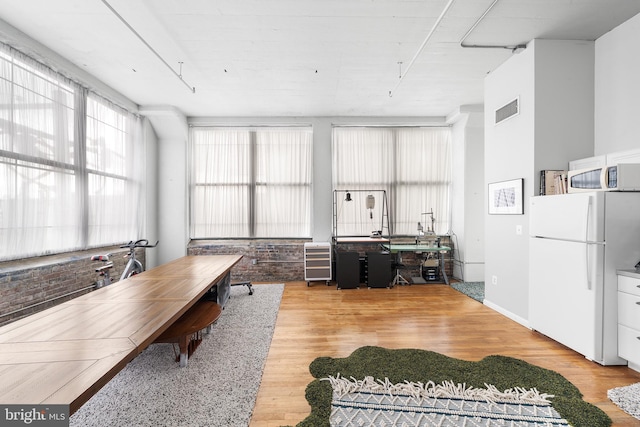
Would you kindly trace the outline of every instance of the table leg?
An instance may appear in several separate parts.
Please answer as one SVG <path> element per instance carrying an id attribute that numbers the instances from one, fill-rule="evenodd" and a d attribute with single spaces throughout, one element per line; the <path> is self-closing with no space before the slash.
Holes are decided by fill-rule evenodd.
<path id="1" fill-rule="evenodd" d="M 449 285 L 449 282 L 447 274 L 445 268 L 445 264 L 443 251 L 439 251 L 440 265 L 440 270 L 443 277 L 444 281 L 446 285 Z"/>
<path id="2" fill-rule="evenodd" d="M 188 358 L 190 335 L 182 335 L 179 339 L 179 347 L 180 351 L 179 360 L 179 367 L 183 367 L 187 366 Z"/>

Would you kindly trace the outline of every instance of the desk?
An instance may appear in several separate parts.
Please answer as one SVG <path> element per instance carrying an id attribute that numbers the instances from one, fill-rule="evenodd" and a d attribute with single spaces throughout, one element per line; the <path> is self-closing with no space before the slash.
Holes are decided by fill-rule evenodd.
<path id="1" fill-rule="evenodd" d="M 334 242 L 336 245 L 341 244 L 389 244 L 389 238 L 385 237 L 379 237 L 357 236 L 353 236 L 349 237 L 334 237 Z"/>
<path id="2" fill-rule="evenodd" d="M 383 247 L 390 252 L 400 256 L 402 252 L 425 253 L 437 253 L 440 271 L 445 282 L 448 286 L 449 282 L 445 269 L 444 258 L 444 253 L 452 251 L 450 247 L 444 246 L 437 247 L 435 246 L 423 244 L 382 244 Z"/>
<path id="3" fill-rule="evenodd" d="M 71 415 L 194 304 L 212 286 L 227 275 L 242 256 L 233 255 L 214 256 L 187 256 L 19 320 L 0 328 L 0 404 L 68 404 Z"/>

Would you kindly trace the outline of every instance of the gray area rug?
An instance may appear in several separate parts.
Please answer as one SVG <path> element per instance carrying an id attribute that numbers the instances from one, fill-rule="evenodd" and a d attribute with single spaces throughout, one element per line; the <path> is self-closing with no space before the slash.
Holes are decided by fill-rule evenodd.
<path id="1" fill-rule="evenodd" d="M 455 282 L 451 283 L 451 287 L 474 299 L 479 302 L 483 303 L 484 299 L 484 289 L 485 285 L 484 282 Z"/>
<path id="2" fill-rule="evenodd" d="M 204 339 L 183 369 L 178 366 L 171 344 L 152 344 L 129 364 L 70 418 L 70 426 L 240 426 L 248 426 L 251 417 L 271 341 L 284 286 L 285 285 L 253 285 L 254 293 L 250 296 L 245 286 L 231 287 L 231 297 L 218 321 L 214 324 L 210 335 L 204 335 Z"/>
<path id="3" fill-rule="evenodd" d="M 628 414 L 640 420 L 640 383 L 637 383 L 627 386 L 610 389 L 607 394 L 610 400 Z"/>

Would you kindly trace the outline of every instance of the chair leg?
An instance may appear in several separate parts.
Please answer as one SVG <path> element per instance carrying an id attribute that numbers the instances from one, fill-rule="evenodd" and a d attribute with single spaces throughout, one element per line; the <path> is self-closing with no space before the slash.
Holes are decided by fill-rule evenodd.
<path id="1" fill-rule="evenodd" d="M 249 294 L 250 295 L 254 294 L 253 293 L 253 289 L 252 285 L 250 281 L 245 281 L 243 282 L 233 282 L 229 285 L 232 286 L 245 286 L 248 288 Z"/>
<path id="2" fill-rule="evenodd" d="M 396 269 L 396 274 L 393 280 L 392 285 L 392 286 L 399 285 L 408 285 L 411 283 L 408 281 L 400 274 L 399 269 Z"/>

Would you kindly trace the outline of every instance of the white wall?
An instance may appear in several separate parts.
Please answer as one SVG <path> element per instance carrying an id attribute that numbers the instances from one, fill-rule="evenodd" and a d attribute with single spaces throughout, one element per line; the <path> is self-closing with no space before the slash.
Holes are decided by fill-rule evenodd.
<path id="1" fill-rule="evenodd" d="M 568 161 L 592 155 L 594 148 L 594 66 L 595 56 L 594 41 L 534 40 L 535 58 L 535 170 L 536 174 L 542 169 L 568 169 Z M 536 175 L 535 190 L 539 184 L 539 175 Z"/>
<path id="2" fill-rule="evenodd" d="M 155 173 L 157 196 L 157 207 L 154 212 L 149 212 L 150 216 L 156 215 L 158 247 L 154 249 L 150 249 L 149 253 L 153 252 L 159 265 L 186 255 L 188 240 L 188 146 L 187 142 L 188 128 L 186 117 L 179 111 L 171 107 L 141 107 L 140 113 L 149 119 L 157 135 L 157 169 Z"/>
<path id="3" fill-rule="evenodd" d="M 638 42 L 640 35 L 640 13 L 595 41 L 595 155 L 599 155 L 640 148 L 640 132 L 637 125 L 639 117 L 638 100 L 640 100 L 640 46 Z"/>
<path id="4" fill-rule="evenodd" d="M 485 184 L 520 178 L 525 178 L 525 199 L 532 194 L 534 131 L 534 49 L 528 48 L 519 54 L 515 55 L 485 78 L 485 150 L 484 154 L 485 170 Z M 488 205 L 486 196 L 482 211 L 485 219 L 485 303 L 520 322 L 527 317 L 528 279 L 528 241 L 526 234 L 516 235 L 516 225 L 523 226 L 526 219 L 523 215 L 488 215 Z M 520 114 L 495 125 L 495 110 L 519 97 Z"/>
<path id="5" fill-rule="evenodd" d="M 471 115 L 467 126 L 465 152 L 465 183 L 464 196 L 466 201 L 464 210 L 465 230 L 465 239 L 459 246 L 463 253 L 464 271 L 464 281 L 484 281 L 485 269 L 485 228 L 484 224 L 485 188 L 484 175 L 485 171 L 484 158 L 484 112 Z M 454 176 L 454 184 L 456 180 Z"/>
<path id="6" fill-rule="evenodd" d="M 483 213 L 484 199 L 484 136 L 483 110 L 482 106 L 462 106 L 452 115 L 448 119 L 452 124 L 452 207 L 451 230 L 455 247 L 453 277 L 469 282 L 484 281 L 484 217 Z"/>
<path id="7" fill-rule="evenodd" d="M 332 205 L 333 201 L 331 168 L 326 166 L 331 164 L 331 139 L 332 127 L 329 121 L 321 119 L 312 119 L 313 129 L 313 172 L 312 229 L 312 237 L 314 241 L 325 242 L 329 242 L 332 235 L 332 226 L 333 216 Z"/>
<path id="8" fill-rule="evenodd" d="M 489 183 L 520 178 L 524 178 L 524 215 L 485 215 L 485 303 L 522 324 L 526 324 L 528 316 L 528 268 L 545 268 L 529 265 L 528 199 L 538 193 L 540 169 L 566 169 L 569 160 L 589 156 L 593 151 L 593 73 L 594 50 L 592 42 L 545 40 L 533 40 L 524 52 L 513 56 L 485 79 L 485 182 Z M 494 111 L 517 97 L 520 101 L 520 114 L 494 125 Z"/>
<path id="9" fill-rule="evenodd" d="M 143 237 L 148 239 L 152 244 L 159 240 L 158 207 L 158 138 L 149 120 L 143 119 L 143 136 L 145 143 L 145 152 L 146 156 L 145 163 L 145 175 L 146 179 L 144 191 L 144 200 L 146 216 L 145 223 L 145 232 Z M 160 264 L 158 250 L 156 249 L 150 249 L 146 251 L 146 263 L 145 268 L 149 269 Z"/>

